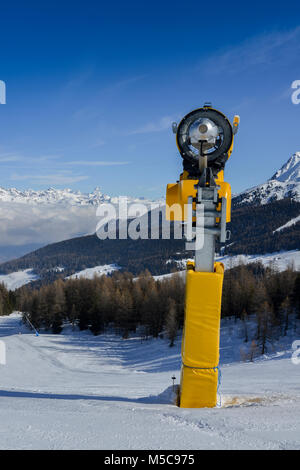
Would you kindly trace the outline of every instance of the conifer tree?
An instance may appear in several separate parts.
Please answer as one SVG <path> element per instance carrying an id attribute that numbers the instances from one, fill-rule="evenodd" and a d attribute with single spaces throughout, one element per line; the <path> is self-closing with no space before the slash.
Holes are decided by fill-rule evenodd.
<path id="1" fill-rule="evenodd" d="M 168 300 L 168 306 L 166 318 L 165 322 L 165 326 L 167 335 L 167 337 L 170 341 L 169 346 L 172 347 L 174 346 L 174 341 L 176 337 L 178 326 L 176 311 L 176 303 L 174 299 L 170 298 Z"/>

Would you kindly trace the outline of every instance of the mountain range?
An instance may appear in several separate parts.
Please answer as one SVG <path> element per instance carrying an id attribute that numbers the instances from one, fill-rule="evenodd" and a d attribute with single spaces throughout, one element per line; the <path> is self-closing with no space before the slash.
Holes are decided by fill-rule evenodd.
<path id="1" fill-rule="evenodd" d="M 296 201 L 300 201 L 300 152 L 296 152 L 288 160 L 273 176 L 264 183 L 251 188 L 244 191 L 234 197 L 235 204 L 264 204 L 289 197 Z M 57 205 L 86 206 L 97 206 L 102 203 L 109 202 L 114 204 L 118 204 L 118 197 L 103 194 L 100 188 L 96 187 L 92 193 L 84 193 L 66 188 L 67 189 L 57 189 L 51 188 L 39 191 L 29 189 L 27 190 L 19 190 L 15 188 L 4 188 L 0 187 L 0 202 L 10 202 L 34 205 L 42 205 L 46 204 Z M 128 197 L 128 202 L 141 202 L 148 204 L 155 202 L 160 204 L 164 204 L 164 198 L 155 201 L 141 197 Z"/>
<path id="2" fill-rule="evenodd" d="M 92 193 L 83 193 L 79 191 L 74 191 L 68 188 L 62 189 L 49 188 L 49 189 L 37 191 L 29 189 L 27 190 L 19 190 L 15 188 L 10 188 L 8 189 L 0 187 L 0 202 L 9 202 L 34 205 L 60 205 L 83 206 L 98 206 L 103 203 L 107 203 L 118 204 L 118 197 L 110 196 L 102 193 L 100 188 L 96 187 Z M 161 199 L 155 201 L 141 197 L 127 197 L 129 203 L 142 202 L 145 204 L 149 204 L 153 202 L 163 204 L 165 200 Z"/>
<path id="3" fill-rule="evenodd" d="M 231 239 L 223 249 L 221 253 L 231 255 L 244 254 L 249 255 L 271 253 L 283 250 L 300 250 L 300 152 L 296 152 L 267 182 L 243 192 L 232 199 L 232 220 L 228 227 L 231 231 Z M 40 278 L 42 282 L 48 282 L 59 276 L 66 277 L 80 271 L 97 266 L 117 264 L 121 269 L 129 271 L 136 275 L 146 269 L 155 275 L 167 273 L 177 268 L 179 260 L 189 257 L 191 253 L 185 250 L 184 240 L 130 240 L 100 240 L 92 231 L 88 236 L 77 236 L 42 247 L 21 257 L 1 264 L 0 271 L 6 274 L 21 270 L 32 269 Z M 85 194 L 68 190 L 26 191 L 0 190 L 0 199 L 5 203 L 34 207 L 82 207 L 94 207 L 101 202 L 116 202 L 116 199 L 105 195 L 97 188 L 93 193 Z M 152 202 L 144 199 L 137 199 L 133 201 Z"/>

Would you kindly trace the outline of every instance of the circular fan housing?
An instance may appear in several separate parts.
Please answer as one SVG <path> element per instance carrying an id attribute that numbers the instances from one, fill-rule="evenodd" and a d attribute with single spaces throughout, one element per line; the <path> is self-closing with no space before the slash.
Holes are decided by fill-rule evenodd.
<path id="1" fill-rule="evenodd" d="M 195 110 L 185 116 L 179 124 L 176 137 L 177 145 L 183 159 L 194 165 L 199 163 L 200 154 L 207 156 L 207 163 L 209 167 L 219 167 L 225 163 L 228 157 L 227 153 L 232 145 L 233 135 L 232 127 L 228 119 L 220 112 L 214 109 L 207 107 L 203 107 Z"/>

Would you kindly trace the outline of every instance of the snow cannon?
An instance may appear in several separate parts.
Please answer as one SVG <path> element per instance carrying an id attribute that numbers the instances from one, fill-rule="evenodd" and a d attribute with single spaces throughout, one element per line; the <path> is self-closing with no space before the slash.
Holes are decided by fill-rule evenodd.
<path id="1" fill-rule="evenodd" d="M 179 124 L 173 123 L 172 128 L 176 136 L 177 147 L 183 160 L 183 170 L 177 183 L 167 185 L 166 204 L 166 218 L 170 221 L 181 221 L 190 229 L 185 231 L 187 242 L 187 249 L 191 249 L 195 252 L 194 261 L 187 262 L 186 273 L 185 316 L 182 343 L 182 359 L 181 378 L 178 397 L 178 406 L 185 408 L 215 407 L 217 403 L 217 392 L 219 380 L 219 347 L 221 303 L 224 268 L 223 264 L 215 262 L 215 245 L 217 240 L 224 244 L 231 236 L 225 225 L 231 220 L 231 187 L 224 179 L 224 171 L 225 165 L 233 150 L 233 141 L 238 129 L 240 118 L 235 115 L 232 124 L 224 114 L 214 108 L 207 102 L 203 107 L 195 110 L 186 115 Z"/>
<path id="2" fill-rule="evenodd" d="M 239 116 L 235 116 L 232 125 L 226 116 L 219 111 L 214 109 L 209 105 L 204 105 L 204 107 L 195 110 L 186 115 L 179 124 L 173 123 L 172 127 L 176 137 L 177 146 L 183 160 L 183 170 L 188 173 L 190 178 L 194 177 L 198 178 L 203 173 L 211 174 L 216 178 L 219 172 L 224 169 L 225 164 L 232 152 L 233 146 L 233 138 L 238 129 L 239 121 Z M 208 168 L 206 172 L 203 169 Z"/>

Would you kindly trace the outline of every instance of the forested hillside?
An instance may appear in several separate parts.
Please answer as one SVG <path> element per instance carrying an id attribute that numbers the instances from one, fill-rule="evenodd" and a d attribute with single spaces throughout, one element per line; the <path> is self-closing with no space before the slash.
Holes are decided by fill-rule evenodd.
<path id="1" fill-rule="evenodd" d="M 168 273 L 172 268 L 176 268 L 175 263 L 166 265 L 166 261 L 175 257 L 180 258 L 188 255 L 184 248 L 184 240 L 133 240 L 129 239 L 125 240 L 101 240 L 95 235 L 90 236 L 81 237 L 50 245 L 29 254 L 17 260 L 5 263 L 0 266 L 1 273 L 6 273 L 29 268 L 33 268 L 45 281 L 50 281 L 60 276 L 54 269 L 58 266 L 64 267 L 63 275 L 66 276 L 87 268 L 112 263 L 118 264 L 122 268 L 134 274 L 138 274 L 148 268 L 153 275 Z"/>
<path id="2" fill-rule="evenodd" d="M 35 291 L 27 287 L 20 288 L 17 292 L 17 308 L 26 314 L 37 329 L 44 328 L 57 334 L 62 331 L 64 322 L 69 322 L 83 330 L 89 329 L 96 335 L 113 328 L 117 334 L 121 334 L 125 339 L 139 328 L 140 334 L 146 338 L 150 336 L 157 337 L 162 334 L 166 335 L 172 346 L 178 330 L 183 327 L 184 311 L 184 278 L 177 274 L 156 282 L 148 271 L 134 281 L 132 274 L 115 272 L 112 277 L 103 276 L 92 279 L 80 279 L 58 280 Z M 269 268 L 265 269 L 259 263 L 228 270 L 225 274 L 222 307 L 222 316 L 242 319 L 245 325 L 245 341 L 254 341 L 255 349 L 260 349 L 261 353 L 266 352 L 274 340 L 287 334 L 288 328 L 295 327 L 300 317 L 300 273 L 289 270 L 280 273 L 273 271 Z M 249 316 L 255 316 L 256 330 L 253 337 L 248 330 L 247 323 Z M 202 299 L 200 290 L 198 299 Z"/>
<path id="3" fill-rule="evenodd" d="M 117 264 L 124 270 L 136 275 L 147 269 L 154 275 L 167 273 L 178 267 L 174 260 L 189 257 L 190 253 L 185 250 L 184 240 L 130 240 L 99 240 L 96 235 L 71 239 L 46 246 L 20 258 L 0 265 L 0 270 L 3 274 L 29 268 L 33 268 L 41 278 L 41 282 L 50 282 L 59 277 L 64 277 L 84 269 L 96 266 L 113 263 Z M 259 206 L 251 205 L 239 205 L 233 199 L 232 221 L 228 227 L 233 234 L 225 249 L 225 253 L 232 254 L 260 254 L 283 250 L 300 249 L 300 222 L 276 232 L 276 230 L 300 214 L 300 203 L 287 199 L 282 200 Z M 64 267 L 64 272 L 60 273 L 55 270 L 57 266 Z"/>
<path id="4" fill-rule="evenodd" d="M 275 231 L 300 214 L 300 203 L 288 198 L 264 205 L 247 205 L 239 206 L 233 198 L 232 222 L 227 226 L 231 231 L 231 238 L 225 252 L 229 254 L 259 254 L 270 253 L 282 250 L 289 250 L 300 249 L 300 222 L 279 231 Z"/>

